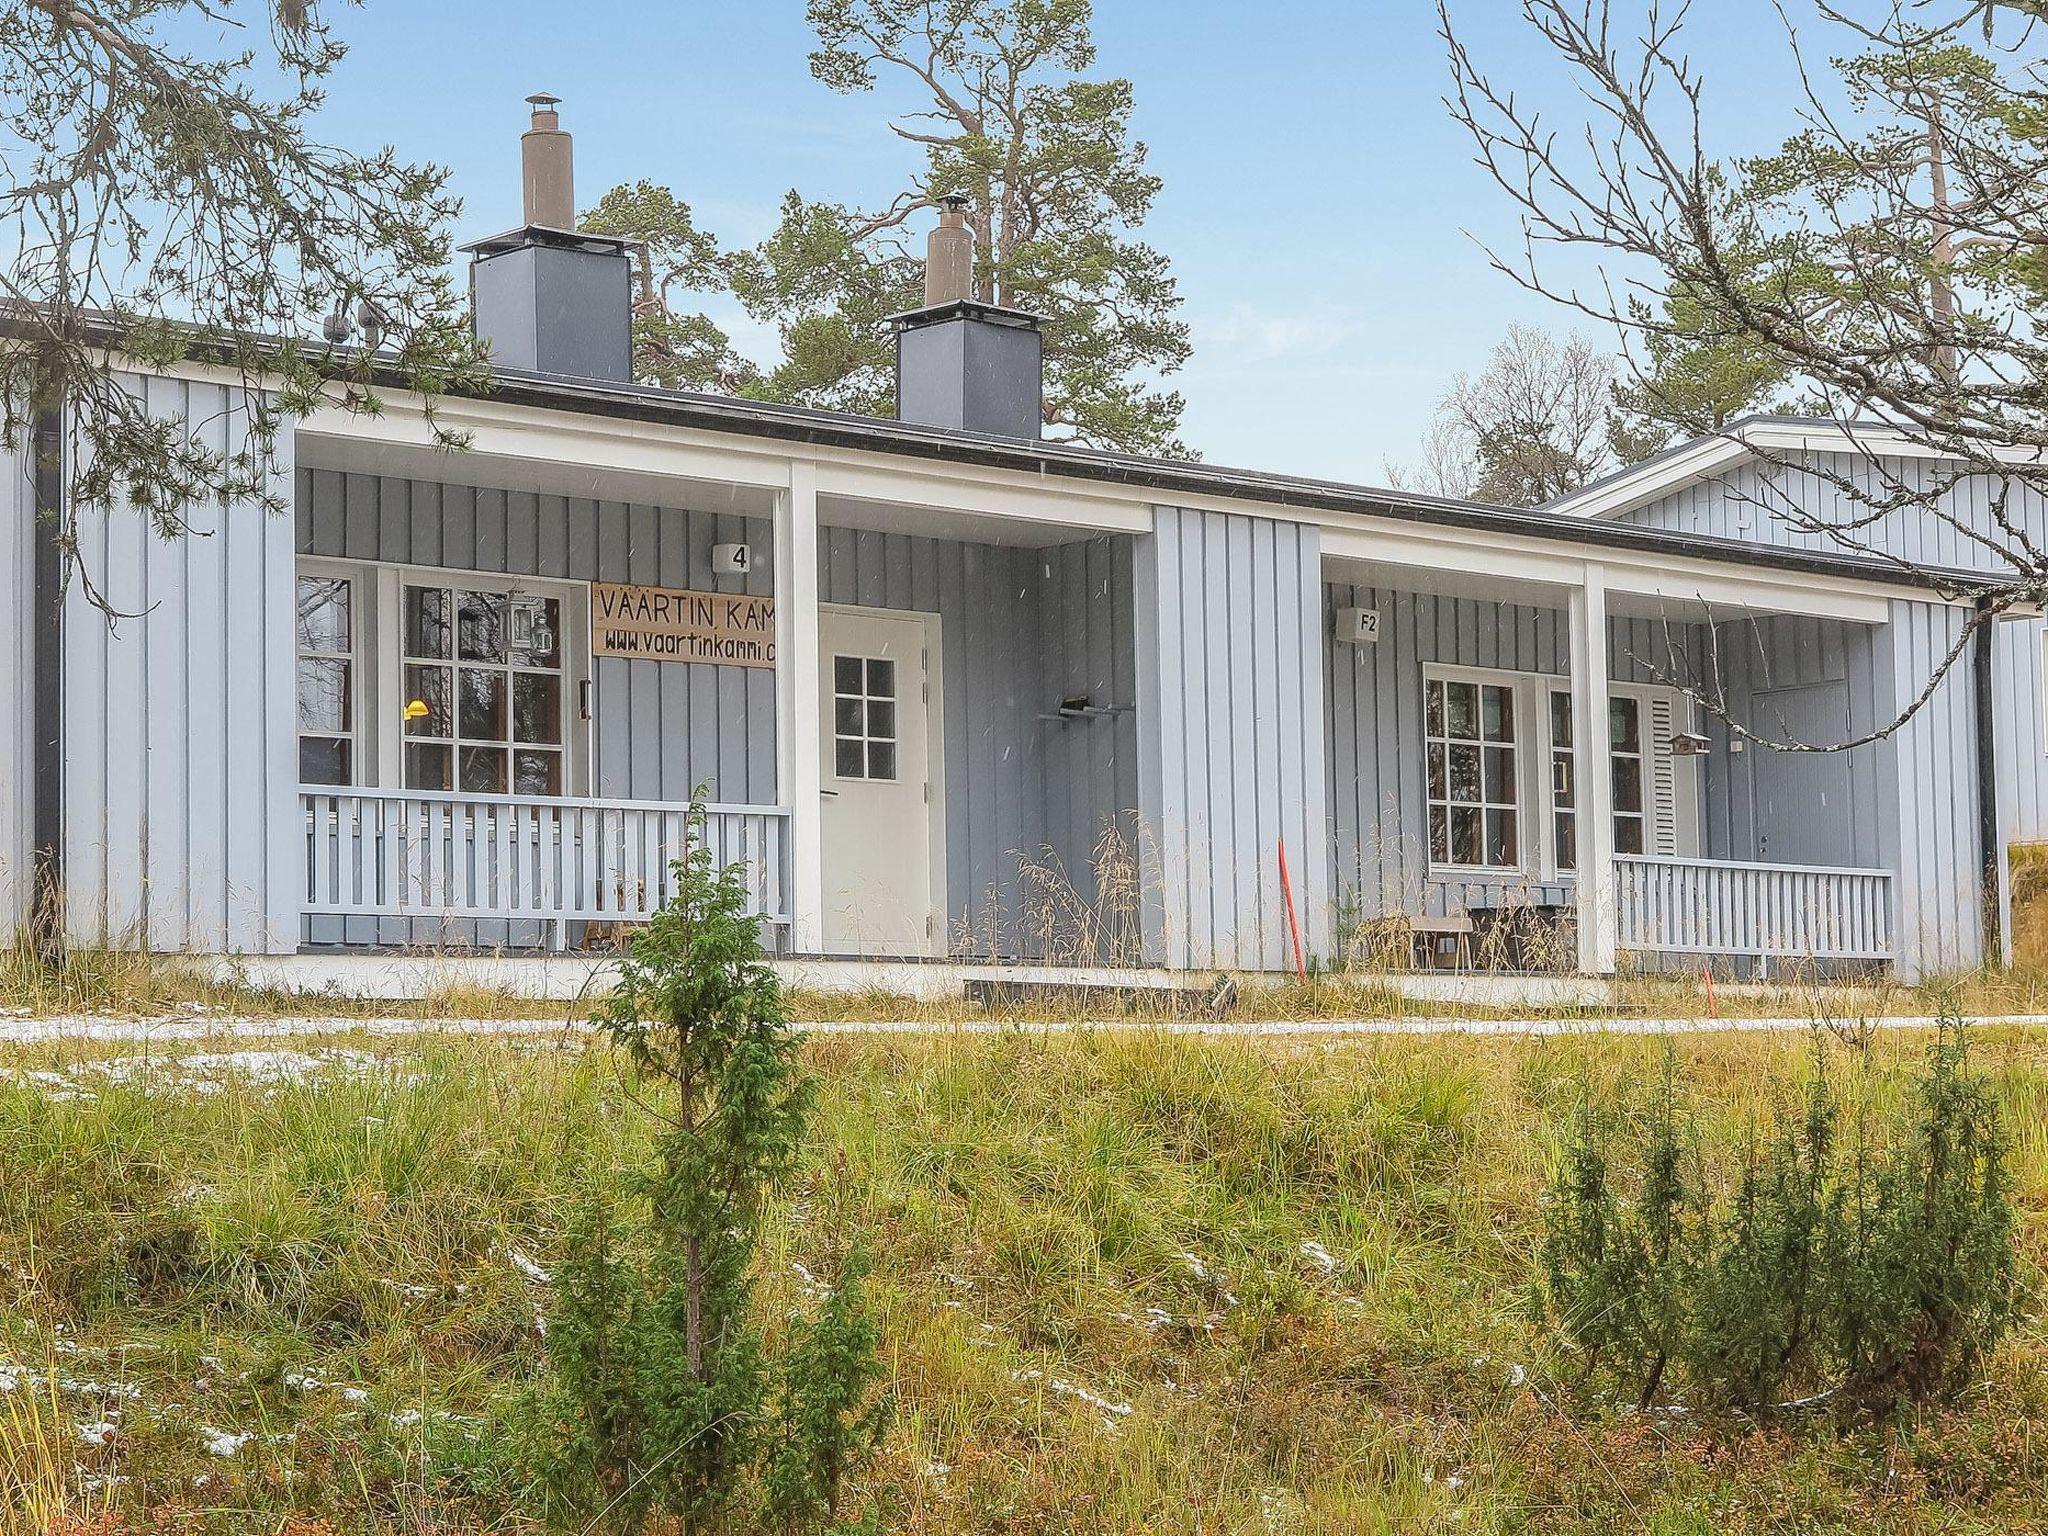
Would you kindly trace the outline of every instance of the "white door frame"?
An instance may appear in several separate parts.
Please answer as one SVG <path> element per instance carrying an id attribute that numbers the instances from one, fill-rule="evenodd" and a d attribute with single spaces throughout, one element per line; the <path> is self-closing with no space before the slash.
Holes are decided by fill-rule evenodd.
<path id="1" fill-rule="evenodd" d="M 921 621 L 924 635 L 924 672 L 926 685 L 927 799 L 930 903 L 941 925 L 951 922 L 947 885 L 946 796 L 941 615 L 934 611 L 824 602 L 817 604 L 820 617 L 833 612 L 853 617 Z M 819 668 L 819 695 L 809 705 L 814 720 L 823 708 L 829 677 Z M 951 935 L 943 927 L 935 936 L 937 955 L 941 957 L 951 952 Z M 822 621 L 818 627 L 822 649 Z"/>

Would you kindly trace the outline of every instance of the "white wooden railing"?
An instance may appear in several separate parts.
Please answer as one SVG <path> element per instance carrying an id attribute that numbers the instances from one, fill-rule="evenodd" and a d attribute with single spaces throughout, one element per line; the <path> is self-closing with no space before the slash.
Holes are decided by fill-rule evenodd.
<path id="1" fill-rule="evenodd" d="M 1619 946 L 1630 951 L 1845 960 L 1890 960 L 1893 956 L 1891 873 L 1875 869 L 1786 866 L 1710 860 L 1620 856 L 1615 859 Z"/>
<path id="2" fill-rule="evenodd" d="M 300 796 L 306 823 L 306 911 L 310 914 L 533 920 L 550 925 L 555 944 L 566 942 L 569 923 L 645 921 L 674 891 L 673 862 L 685 852 L 689 808 L 674 803 L 472 795 L 435 792 L 303 787 Z M 755 912 L 775 924 L 788 922 L 788 812 L 784 807 L 706 805 L 706 835 L 717 864 L 745 863 Z"/>

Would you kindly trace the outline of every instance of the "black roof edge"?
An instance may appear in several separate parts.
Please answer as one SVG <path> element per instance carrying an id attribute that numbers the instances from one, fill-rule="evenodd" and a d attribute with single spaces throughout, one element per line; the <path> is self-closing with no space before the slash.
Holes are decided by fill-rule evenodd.
<path id="1" fill-rule="evenodd" d="M 868 451 L 1157 491 L 1165 502 L 1177 493 L 1225 497 L 1278 507 L 1471 529 L 1561 543 L 1804 573 L 1947 593 L 1996 592 L 2017 584 L 1990 573 L 1930 567 L 1905 570 L 1885 559 L 1670 531 L 1321 480 L 920 427 L 889 420 L 715 396 L 498 370 L 488 397 L 510 403 L 822 446 Z"/>
<path id="2" fill-rule="evenodd" d="M 1013 470 L 1160 492 L 1218 496 L 1271 506 L 1476 530 L 1591 548 L 1607 548 L 1831 577 L 1957 596 L 2008 591 L 2019 584 L 1992 574 L 1951 568 L 1902 568 L 1895 562 L 1845 553 L 1774 546 L 1385 489 L 918 426 L 890 420 L 726 397 L 496 369 L 490 387 L 477 397 L 530 406 L 747 436 Z M 190 353 L 196 360 L 237 363 L 233 345 L 197 334 Z M 17 306 L 0 302 L 0 328 L 19 331 L 28 327 Z M 372 375 L 382 387 L 405 389 L 408 381 L 395 370 L 373 365 Z M 121 329 L 109 317 L 91 325 L 111 348 L 120 345 Z M 325 347 L 339 357 L 360 358 L 357 348 Z"/>

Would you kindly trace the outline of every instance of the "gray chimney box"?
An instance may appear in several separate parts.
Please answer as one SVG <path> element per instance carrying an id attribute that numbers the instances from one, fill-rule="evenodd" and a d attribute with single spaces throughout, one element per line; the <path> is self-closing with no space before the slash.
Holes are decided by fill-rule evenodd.
<path id="1" fill-rule="evenodd" d="M 1032 441 L 1043 435 L 1043 358 L 1039 316 L 967 299 L 895 315 L 898 418 L 904 422 Z"/>
<path id="2" fill-rule="evenodd" d="M 471 255 L 470 288 L 477 335 L 489 344 L 493 364 L 523 371 L 613 382 L 633 381 L 631 326 L 633 303 L 629 241 L 530 225 L 461 248 Z"/>

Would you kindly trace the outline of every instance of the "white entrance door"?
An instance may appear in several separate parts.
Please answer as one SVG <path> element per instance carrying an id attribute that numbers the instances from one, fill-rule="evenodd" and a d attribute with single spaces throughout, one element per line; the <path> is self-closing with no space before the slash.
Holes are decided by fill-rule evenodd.
<path id="1" fill-rule="evenodd" d="M 824 942 L 827 953 L 890 956 L 935 954 L 943 936 L 933 902 L 927 632 L 923 616 L 827 608 L 820 611 L 824 897 Z"/>

